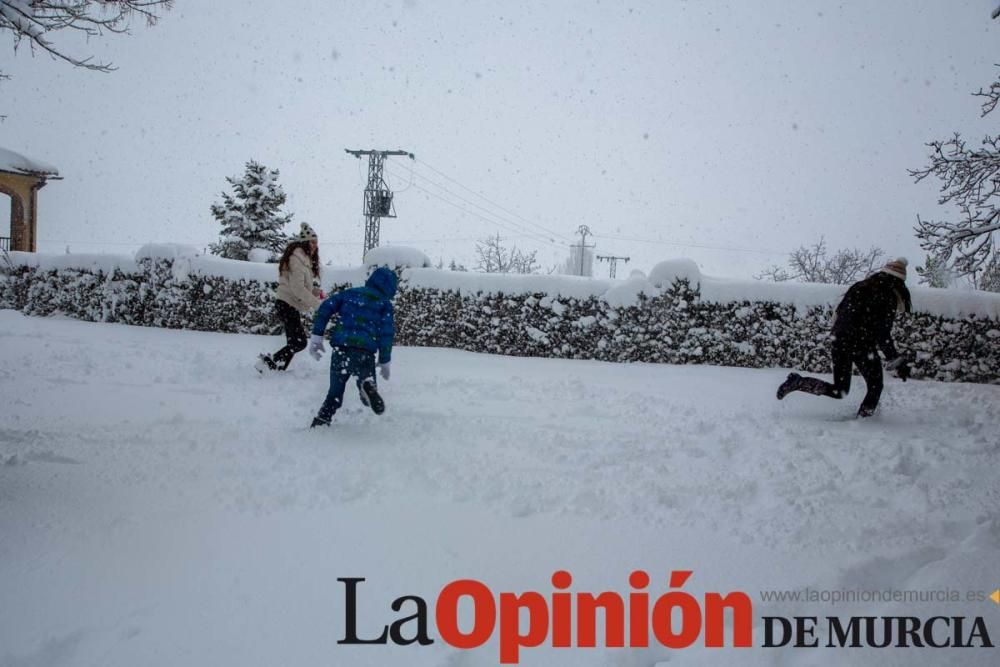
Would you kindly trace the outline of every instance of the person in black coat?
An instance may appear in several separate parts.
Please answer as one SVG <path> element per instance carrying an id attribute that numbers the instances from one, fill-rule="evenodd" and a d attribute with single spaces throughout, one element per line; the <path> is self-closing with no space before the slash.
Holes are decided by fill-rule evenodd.
<path id="1" fill-rule="evenodd" d="M 911 312 L 910 293 L 905 285 L 907 260 L 900 258 L 889 262 L 877 272 L 850 287 L 836 310 L 833 327 L 832 357 L 834 381 L 830 383 L 818 378 L 806 377 L 791 372 L 777 391 L 779 401 L 789 393 L 797 391 L 840 399 L 849 392 L 853 365 L 858 368 L 867 385 L 867 392 L 859 408 L 858 417 L 871 416 L 876 410 L 883 387 L 883 372 L 878 350 L 882 351 L 889 370 L 896 370 L 898 376 L 905 381 L 909 376 L 909 367 L 904 357 L 899 354 L 892 340 L 891 332 L 896 312 Z"/>

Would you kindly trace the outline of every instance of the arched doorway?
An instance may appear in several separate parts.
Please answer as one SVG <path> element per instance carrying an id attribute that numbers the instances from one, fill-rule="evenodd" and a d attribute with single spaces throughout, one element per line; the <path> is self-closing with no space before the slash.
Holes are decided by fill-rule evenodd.
<path id="1" fill-rule="evenodd" d="M 24 213 L 23 203 L 17 193 L 0 183 L 0 250 L 8 251 L 14 249 L 18 249 L 23 245 Z"/>
<path id="2" fill-rule="evenodd" d="M 37 242 L 37 192 L 45 185 L 48 180 L 61 178 L 55 168 L 38 162 L 13 151 L 0 147 L 0 193 L 4 194 L 9 202 L 9 236 L 2 236 L 3 226 L 0 222 L 0 247 L 9 250 L 35 252 Z M 7 217 L 3 209 L 4 202 L 0 200 L 0 218 Z"/>

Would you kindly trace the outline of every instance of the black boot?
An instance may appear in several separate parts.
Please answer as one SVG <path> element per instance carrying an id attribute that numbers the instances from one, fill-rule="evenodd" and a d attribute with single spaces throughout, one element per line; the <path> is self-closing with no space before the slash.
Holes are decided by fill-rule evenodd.
<path id="1" fill-rule="evenodd" d="M 319 417 L 315 417 L 311 423 L 310 428 L 314 428 L 318 426 L 330 426 L 331 423 L 330 420 L 324 420 Z"/>
<path id="2" fill-rule="evenodd" d="M 870 416 L 874 415 L 877 409 L 877 406 L 873 407 L 871 406 L 861 405 L 858 411 L 857 416 L 860 418 L 870 417 Z"/>
<path id="3" fill-rule="evenodd" d="M 778 400 L 781 400 L 788 394 L 799 389 L 802 378 L 798 373 L 790 373 L 782 384 L 778 388 L 776 396 Z"/>
<path id="4" fill-rule="evenodd" d="M 385 409 L 384 401 L 378 393 L 375 383 L 371 379 L 362 381 L 361 390 L 367 400 L 367 404 L 375 414 L 379 415 L 383 413 Z"/>
<path id="5" fill-rule="evenodd" d="M 272 371 L 277 369 L 276 365 L 270 356 L 266 354 L 260 354 L 257 361 L 255 363 L 255 368 L 260 374 L 264 374 L 267 371 Z"/>

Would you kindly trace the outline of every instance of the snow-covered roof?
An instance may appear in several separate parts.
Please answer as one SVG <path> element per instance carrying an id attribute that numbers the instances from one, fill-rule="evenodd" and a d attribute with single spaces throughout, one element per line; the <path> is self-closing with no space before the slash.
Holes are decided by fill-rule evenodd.
<path id="1" fill-rule="evenodd" d="M 18 174 L 52 177 L 58 177 L 59 173 L 55 167 L 39 161 L 27 157 L 14 151 L 0 147 L 0 171 L 8 172 Z"/>

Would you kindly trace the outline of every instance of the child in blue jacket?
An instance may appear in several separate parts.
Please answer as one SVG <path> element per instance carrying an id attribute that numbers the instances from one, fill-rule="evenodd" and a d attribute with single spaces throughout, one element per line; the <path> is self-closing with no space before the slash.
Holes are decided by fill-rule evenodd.
<path id="1" fill-rule="evenodd" d="M 375 376 L 375 354 L 377 350 L 381 376 L 387 381 L 390 376 L 390 364 L 394 333 L 393 307 L 391 301 L 397 290 L 397 278 L 394 272 L 384 267 L 379 267 L 369 276 L 364 287 L 352 288 L 329 296 L 320 306 L 314 319 L 309 352 L 318 361 L 324 352 L 323 335 L 330 318 L 336 314 L 338 318 L 329 336 L 332 349 L 329 391 L 311 427 L 328 426 L 333 415 L 342 404 L 346 384 L 351 376 L 355 376 L 363 402 L 378 415 L 385 411 L 384 401 L 378 393 Z"/>

